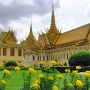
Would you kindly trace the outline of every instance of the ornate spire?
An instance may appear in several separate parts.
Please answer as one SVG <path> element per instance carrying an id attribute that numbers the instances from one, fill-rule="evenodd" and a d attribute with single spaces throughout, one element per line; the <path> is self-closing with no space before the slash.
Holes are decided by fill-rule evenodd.
<path id="1" fill-rule="evenodd" d="M 29 34 L 28 39 L 32 39 L 30 38 L 35 39 L 34 34 L 33 36 L 32 26 L 32 22 L 31 20 L 30 30 Z"/>
<path id="2" fill-rule="evenodd" d="M 55 19 L 54 10 L 54 6 L 52 2 L 52 11 L 51 22 L 51 26 L 54 25 L 55 27 Z"/>
<path id="3" fill-rule="evenodd" d="M 57 35 L 55 35 L 59 33 L 58 32 L 55 22 L 54 7 L 52 2 L 52 9 L 51 22 L 50 28 L 48 32 L 47 31 L 48 38 L 51 44 L 53 44 L 53 42 L 55 39 Z"/>
<path id="4" fill-rule="evenodd" d="M 30 32 L 28 37 L 26 41 L 26 47 L 32 49 L 36 48 L 37 47 L 36 42 L 36 40 L 33 34 L 32 27 L 32 21 L 30 27 Z"/>
<path id="5" fill-rule="evenodd" d="M 30 34 L 33 34 L 32 29 L 32 22 L 31 20 L 30 30 Z"/>
<path id="6" fill-rule="evenodd" d="M 55 19 L 54 10 L 54 6 L 52 2 L 52 11 L 51 20 L 51 24 L 50 28 L 48 32 L 51 33 L 51 32 L 56 33 L 57 33 L 57 28 L 55 23 Z"/>

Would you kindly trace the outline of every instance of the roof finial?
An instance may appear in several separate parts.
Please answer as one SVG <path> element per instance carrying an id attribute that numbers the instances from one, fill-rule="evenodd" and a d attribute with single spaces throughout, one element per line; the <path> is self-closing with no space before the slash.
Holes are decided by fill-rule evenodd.
<path id="1" fill-rule="evenodd" d="M 51 25 L 55 25 L 55 19 L 54 10 L 54 6 L 52 1 L 52 14 L 51 21 Z"/>
<path id="2" fill-rule="evenodd" d="M 30 31 L 31 34 L 32 32 L 32 21 L 31 19 Z"/>

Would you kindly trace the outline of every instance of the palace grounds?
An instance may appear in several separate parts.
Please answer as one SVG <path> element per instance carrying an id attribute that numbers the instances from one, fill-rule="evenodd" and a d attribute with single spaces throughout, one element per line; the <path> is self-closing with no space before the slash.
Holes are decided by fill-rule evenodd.
<path id="1" fill-rule="evenodd" d="M 47 78 L 48 81 L 46 81 L 51 83 L 49 83 L 50 85 L 53 81 L 53 83 L 51 87 L 55 86 L 59 88 L 57 89 L 58 88 L 54 89 L 52 87 L 52 90 L 86 90 L 90 90 L 90 71 L 88 71 L 83 73 L 79 73 L 75 70 L 71 72 L 69 71 L 71 70 L 67 69 L 66 68 L 65 73 L 61 73 L 56 70 L 52 70 L 51 72 L 45 72 L 47 71 L 42 72 L 42 68 L 41 70 L 35 70 L 35 74 L 32 70 L 30 72 L 27 68 L 27 70 L 16 70 L 18 71 L 12 70 L 8 70 L 11 72 L 8 74 L 6 74 L 5 78 L 4 75 L 5 75 L 3 71 L 4 70 L 0 70 L 0 80 L 2 80 L 3 79 L 7 81 L 6 86 L 5 84 L 5 89 L 2 90 L 29 90 L 27 89 L 22 89 L 25 83 L 25 78 L 24 78 L 25 76 L 24 75 L 30 74 L 31 79 L 30 80 L 30 87 L 31 85 L 32 87 L 36 80 L 40 81 L 42 79 Z M 45 76 L 43 77 L 39 77 L 40 74 L 42 74 Z M 39 90 L 39 89 L 31 89 L 32 90 Z M 51 90 L 49 89 L 45 89 L 46 90 Z M 78 79 L 79 81 L 78 83 L 77 81 Z M 45 90 L 44 89 L 40 89 L 41 90 Z M 76 81 L 78 84 L 77 86 Z M 42 83 L 45 84 L 45 83 L 46 82 Z M 87 88 L 88 86 L 88 89 Z"/>

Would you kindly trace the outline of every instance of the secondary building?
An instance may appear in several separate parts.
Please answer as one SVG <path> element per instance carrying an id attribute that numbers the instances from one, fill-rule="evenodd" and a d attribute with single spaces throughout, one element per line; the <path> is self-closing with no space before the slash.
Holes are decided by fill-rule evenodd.
<path id="1" fill-rule="evenodd" d="M 16 33 L 10 30 L 8 32 L 0 31 L 0 64 L 3 64 L 9 61 L 15 61 L 19 64 L 23 63 L 24 62 L 23 59 L 23 48 L 21 44 L 17 44 L 17 40 L 15 34 Z"/>

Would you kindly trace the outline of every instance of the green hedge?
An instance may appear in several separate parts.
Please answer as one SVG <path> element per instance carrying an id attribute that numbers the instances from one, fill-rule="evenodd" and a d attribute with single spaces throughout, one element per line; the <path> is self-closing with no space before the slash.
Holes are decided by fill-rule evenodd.
<path id="1" fill-rule="evenodd" d="M 13 61 L 9 61 L 5 63 L 5 67 L 16 66 L 18 66 L 17 62 Z"/>
<path id="2" fill-rule="evenodd" d="M 80 51 L 76 53 L 71 56 L 68 61 L 70 66 L 90 66 L 90 52 L 86 51 Z"/>
<path id="3" fill-rule="evenodd" d="M 65 73 L 66 68 L 67 69 L 70 69 L 71 73 L 73 70 L 76 70 L 76 66 L 58 66 L 54 67 L 51 67 L 52 70 L 53 68 L 60 72 L 61 73 Z M 84 72 L 88 70 L 90 70 L 90 66 L 82 66 L 80 71 L 79 69 L 79 72 Z"/>

